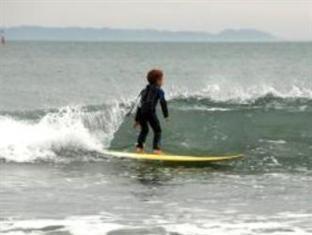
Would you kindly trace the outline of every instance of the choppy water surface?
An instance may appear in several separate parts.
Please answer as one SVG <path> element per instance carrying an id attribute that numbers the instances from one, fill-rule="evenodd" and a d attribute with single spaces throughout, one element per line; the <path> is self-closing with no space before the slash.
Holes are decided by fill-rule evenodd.
<path id="1" fill-rule="evenodd" d="M 0 234 L 79 234 L 184 234 L 312 234 L 312 228 L 312 60 L 312 43 L 221 44 L 159 43 L 29 43 L 9 43 L 4 47 L 0 47 L 0 122 Z M 151 67 L 162 67 L 166 73 L 166 89 L 170 110 L 170 123 L 163 123 L 163 147 L 167 152 L 196 155 L 242 153 L 247 157 L 244 161 L 213 165 L 173 165 L 114 159 L 101 153 L 102 149 L 132 150 L 137 133 L 132 128 L 132 119 L 124 117 L 131 103 L 145 83 L 144 74 Z"/>

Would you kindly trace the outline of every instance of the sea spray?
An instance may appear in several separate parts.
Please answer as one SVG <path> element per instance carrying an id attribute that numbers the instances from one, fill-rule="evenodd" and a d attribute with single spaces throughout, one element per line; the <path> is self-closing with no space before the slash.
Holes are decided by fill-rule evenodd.
<path id="1" fill-rule="evenodd" d="M 225 81 L 225 79 L 213 79 L 207 81 L 205 85 L 201 89 L 195 90 L 190 90 L 186 88 L 181 88 L 177 89 L 176 87 L 172 86 L 168 88 L 168 95 L 169 99 L 184 98 L 182 99 L 192 98 L 196 97 L 202 99 L 210 99 L 213 101 L 218 102 L 245 103 L 249 103 L 263 97 L 270 96 L 278 98 L 291 99 L 312 99 L 312 80 L 311 82 L 307 78 L 305 82 L 291 82 L 286 85 L 280 86 L 280 84 L 266 84 L 268 83 L 245 84 L 240 82 L 230 81 Z"/>
<path id="2" fill-rule="evenodd" d="M 48 160 L 59 161 L 58 157 L 56 153 L 64 148 L 69 149 L 80 149 L 88 151 L 101 151 L 103 148 L 108 147 L 115 133 L 123 119 L 124 109 L 117 102 L 104 110 L 100 110 L 93 112 L 89 112 L 86 108 L 78 107 L 64 107 L 55 112 L 49 112 L 38 120 L 21 120 L 17 117 L 7 116 L 0 116 L 0 157 L 7 161 L 24 162 L 29 162 L 37 160 Z"/>

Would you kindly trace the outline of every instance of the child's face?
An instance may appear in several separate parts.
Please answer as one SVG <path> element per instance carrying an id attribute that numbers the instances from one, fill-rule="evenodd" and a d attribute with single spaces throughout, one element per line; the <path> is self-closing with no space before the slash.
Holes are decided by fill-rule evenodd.
<path id="1" fill-rule="evenodd" d="M 161 87 L 164 83 L 164 78 L 163 77 L 160 79 L 158 79 L 156 85 L 157 83 L 157 86 Z"/>

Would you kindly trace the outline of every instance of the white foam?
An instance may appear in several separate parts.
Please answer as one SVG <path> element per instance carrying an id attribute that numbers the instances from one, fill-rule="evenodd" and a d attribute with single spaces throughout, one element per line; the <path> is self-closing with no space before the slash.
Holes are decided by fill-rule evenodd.
<path id="1" fill-rule="evenodd" d="M 185 111 L 194 111 L 194 110 L 198 111 L 215 112 L 223 112 L 230 111 L 234 110 L 229 108 L 213 107 L 206 107 L 202 105 L 194 105 L 190 107 L 184 106 L 179 108 L 180 110 Z"/>
<path id="2" fill-rule="evenodd" d="M 286 140 L 278 139 L 280 140 L 274 140 L 266 139 L 268 140 L 263 139 L 259 139 L 259 142 L 262 142 L 274 144 L 281 144 L 282 145 L 287 143 Z"/>
<path id="3" fill-rule="evenodd" d="M 237 235 L 248 234 L 252 235 L 272 233 L 282 235 L 290 235 L 297 234 L 306 235 L 310 234 L 309 228 L 312 226 L 309 225 L 311 214 L 300 214 L 287 212 L 270 215 L 264 215 L 240 214 L 235 213 L 231 214 L 214 214 L 212 211 L 209 218 L 196 219 L 196 214 L 193 214 L 192 218 L 188 218 L 189 221 L 180 221 L 174 216 L 169 219 L 163 218 L 159 218 L 150 221 L 146 218 L 138 223 L 133 222 L 122 224 L 116 221 L 126 220 L 121 218 L 117 217 L 112 214 L 85 216 L 74 216 L 61 219 L 45 219 L 19 220 L 11 219 L 0 222 L 0 231 L 10 235 L 39 234 L 47 234 L 47 231 L 62 232 L 69 232 L 74 235 L 83 235 L 87 234 L 98 235 L 104 235 L 121 230 L 125 231 L 127 230 L 132 231 L 148 229 L 155 227 L 161 228 L 168 233 L 176 233 L 184 235 L 190 234 L 203 235 L 209 234 L 214 235 Z"/>
<path id="4" fill-rule="evenodd" d="M 239 80 L 229 80 L 220 76 L 215 78 L 209 78 L 204 86 L 198 90 L 194 91 L 187 88 L 176 89 L 175 87 L 169 88 L 169 93 L 168 98 L 173 99 L 179 97 L 186 98 L 191 97 L 195 97 L 208 98 L 215 101 L 222 102 L 231 101 L 240 103 L 244 103 L 255 100 L 270 94 L 277 97 L 284 98 L 305 98 L 312 99 L 312 82 L 308 81 L 309 80 L 299 82 L 295 81 L 291 81 L 283 84 L 265 81 L 262 82 L 258 81 L 253 83 L 252 81 L 248 82 L 243 82 Z"/>
<path id="5" fill-rule="evenodd" d="M 254 100 L 261 97 L 271 94 L 274 96 L 284 98 L 312 98 L 312 83 L 301 84 L 297 84 L 296 81 L 292 81 L 291 83 L 277 84 L 265 82 L 261 83 L 257 82 L 256 84 L 250 83 L 246 83 L 231 81 L 224 79 L 220 79 L 217 81 L 213 80 L 207 83 L 205 87 L 199 92 L 199 95 L 210 98 L 217 101 L 226 101 L 230 100 L 239 101 L 243 102 L 244 101 Z"/>
<path id="6" fill-rule="evenodd" d="M 37 121 L 31 121 L 19 120 L 6 116 L 0 116 L 0 157 L 8 161 L 23 162 L 30 162 L 35 160 L 44 159 L 44 160 L 51 159 L 57 160 L 55 152 L 65 148 L 84 149 L 90 151 L 100 151 L 109 145 L 115 132 L 118 128 L 123 119 L 122 110 L 116 105 L 109 110 L 101 113 L 86 114 L 78 107 L 69 107 L 63 108 L 54 113 L 49 113 Z M 95 115 L 97 115 L 96 122 L 92 123 Z M 92 129 L 92 124 L 103 125 L 101 126 L 96 126 Z"/>
<path id="7" fill-rule="evenodd" d="M 5 234 L 12 235 L 23 235 L 27 234 L 38 235 L 47 234 L 43 231 L 46 230 L 49 226 L 51 230 L 60 231 L 68 231 L 74 235 L 84 235 L 88 234 L 97 235 L 104 235 L 111 231 L 123 228 L 125 226 L 115 223 L 103 223 L 100 216 L 82 216 L 80 217 L 70 217 L 63 220 L 61 219 L 47 219 L 25 220 L 6 221 L 0 223 L 1 227 L 0 232 L 5 230 Z"/>
<path id="8" fill-rule="evenodd" d="M 230 220 L 225 218 L 216 219 L 212 219 L 209 221 L 198 221 L 194 223 L 184 223 L 167 225 L 166 230 L 173 233 L 186 234 L 191 234 L 204 235 L 208 234 L 215 235 L 224 235 L 261 234 L 272 233 L 282 235 L 287 235 L 296 234 L 307 235 L 311 233 L 307 230 L 309 229 L 305 229 L 305 225 L 309 222 L 310 214 L 296 215 L 298 214 L 287 213 L 286 219 L 282 216 L 285 214 L 279 214 L 271 216 L 257 216 L 245 215 L 239 216 Z M 301 226 L 301 223 L 306 224 Z"/>

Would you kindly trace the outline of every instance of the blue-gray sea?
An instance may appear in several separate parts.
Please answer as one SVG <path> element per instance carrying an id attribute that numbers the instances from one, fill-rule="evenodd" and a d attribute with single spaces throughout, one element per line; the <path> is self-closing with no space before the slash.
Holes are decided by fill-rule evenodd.
<path id="1" fill-rule="evenodd" d="M 182 235 L 273 235 L 312 234 L 312 43 L 117 43 L 9 42 L 4 46 L 0 46 L 0 233 L 7 235 Z M 102 153 L 104 149 L 132 151 L 138 131 L 132 128 L 133 117 L 124 117 L 138 93 L 146 84 L 145 75 L 148 70 L 157 67 L 165 71 L 165 90 L 169 105 L 170 122 L 162 122 L 163 134 L 162 146 L 165 152 L 178 154 L 207 155 L 244 154 L 245 160 L 214 164 L 176 165 L 159 162 L 154 163 L 115 158 Z"/>

